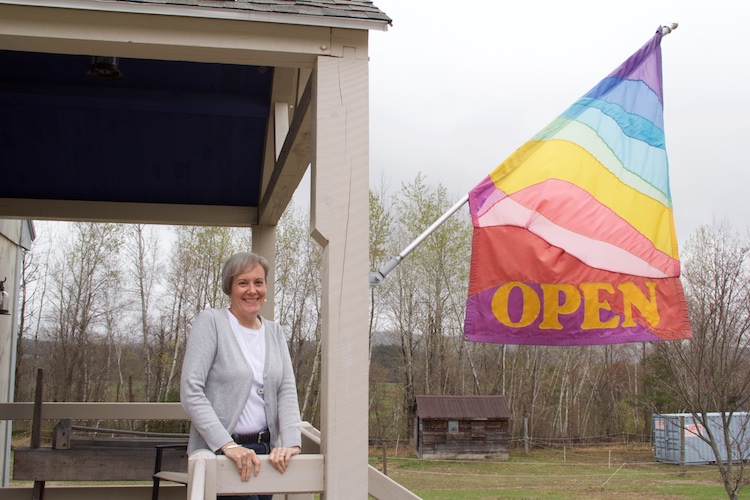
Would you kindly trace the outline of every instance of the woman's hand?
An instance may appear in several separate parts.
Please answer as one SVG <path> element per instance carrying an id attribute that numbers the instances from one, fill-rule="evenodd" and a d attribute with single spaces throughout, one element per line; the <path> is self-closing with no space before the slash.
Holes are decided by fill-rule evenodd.
<path id="1" fill-rule="evenodd" d="M 281 473 L 283 474 L 287 468 L 291 457 L 300 453 L 301 451 L 299 447 L 293 447 L 289 448 L 274 448 L 269 455 L 269 460 L 272 466 Z"/>
<path id="2" fill-rule="evenodd" d="M 224 455 L 233 460 L 236 464 L 242 481 L 246 482 L 251 478 L 251 472 L 253 476 L 257 476 L 260 470 L 260 460 L 254 451 L 240 445 L 235 447 L 235 443 L 229 443 L 221 448 L 224 454 Z"/>

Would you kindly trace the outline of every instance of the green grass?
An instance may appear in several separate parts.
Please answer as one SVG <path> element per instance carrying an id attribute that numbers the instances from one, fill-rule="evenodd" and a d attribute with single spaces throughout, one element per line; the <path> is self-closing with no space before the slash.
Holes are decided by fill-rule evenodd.
<path id="1" fill-rule="evenodd" d="M 560 450 L 534 450 L 528 456 L 521 450 L 511 450 L 509 461 L 480 460 L 476 461 L 418 460 L 409 455 L 410 451 L 401 449 L 398 456 L 394 456 L 394 449 L 388 452 L 388 476 L 426 500 L 470 499 L 475 500 L 506 499 L 596 499 L 661 500 L 684 499 L 713 500 L 727 497 L 715 466 L 687 466 L 685 475 L 681 477 L 679 465 L 654 463 L 651 447 L 614 445 L 609 447 L 567 449 L 565 453 Z M 370 464 L 382 471 L 382 449 L 373 447 L 370 458 Z M 750 486 L 740 492 L 740 499 L 750 499 Z M 12 481 L 11 486 L 23 486 L 26 482 Z M 82 484 L 78 483 L 47 483 L 52 484 Z"/>
<path id="2" fill-rule="evenodd" d="M 426 500 L 461 499 L 485 500 L 494 499 L 576 499 L 580 498 L 601 499 L 617 498 L 632 499 L 714 499 L 727 498 L 717 470 L 714 466 L 688 466 L 685 476 L 681 476 L 679 465 L 654 463 L 653 452 L 649 447 L 628 447 L 619 444 L 616 448 L 588 448 L 563 451 L 553 450 L 536 450 L 527 455 L 521 450 L 512 450 L 510 461 L 448 461 L 418 460 L 407 457 L 388 457 L 388 476 Z M 369 463 L 382 471 L 382 457 L 374 450 Z M 750 498 L 750 487 L 740 492 L 740 498 Z"/>

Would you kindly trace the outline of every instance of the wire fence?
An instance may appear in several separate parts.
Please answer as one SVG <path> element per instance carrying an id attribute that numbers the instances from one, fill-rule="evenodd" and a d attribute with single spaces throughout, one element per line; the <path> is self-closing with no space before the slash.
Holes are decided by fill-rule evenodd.
<path id="1" fill-rule="evenodd" d="M 621 433 L 571 437 L 513 437 L 508 439 L 508 450 L 523 450 L 527 448 L 531 450 L 557 450 L 562 451 L 566 449 L 570 450 L 578 448 L 607 447 L 652 446 L 653 441 L 650 435 L 622 432 Z M 371 447 L 382 449 L 385 445 L 393 454 L 406 453 L 413 448 L 413 440 L 411 436 L 407 438 L 396 437 L 396 439 L 370 438 L 369 443 Z"/>
<path id="2" fill-rule="evenodd" d="M 609 435 L 606 440 L 597 442 L 592 435 L 585 443 L 563 444 L 558 440 L 550 440 L 547 447 L 539 446 L 526 454 L 522 448 L 511 451 L 509 460 L 487 459 L 419 459 L 412 453 L 404 452 L 404 441 L 399 442 L 400 452 L 389 445 L 387 453 L 383 453 L 382 445 L 371 449 L 370 464 L 413 491 L 419 491 L 426 498 L 444 498 L 447 491 L 461 492 L 461 498 L 468 498 L 469 492 L 495 492 L 479 498 L 517 497 L 509 492 L 516 490 L 535 496 L 561 495 L 566 498 L 588 497 L 604 498 L 612 494 L 633 498 L 638 495 L 649 497 L 648 492 L 664 488 L 664 494 L 670 498 L 684 494 L 684 488 L 698 487 L 710 489 L 707 497 L 718 497 L 724 493 L 720 475 L 715 465 L 690 465 L 683 469 L 679 465 L 656 461 L 652 446 L 638 443 L 629 437 L 614 442 Z"/>

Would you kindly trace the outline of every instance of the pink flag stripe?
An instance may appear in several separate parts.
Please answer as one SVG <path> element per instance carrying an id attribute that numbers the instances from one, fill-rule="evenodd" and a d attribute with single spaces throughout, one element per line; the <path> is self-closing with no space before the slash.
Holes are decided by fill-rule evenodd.
<path id="1" fill-rule="evenodd" d="M 653 243 L 610 209 L 598 202 L 586 191 L 568 182 L 551 178 L 541 183 L 531 186 L 508 197 L 499 190 L 488 197 L 475 222 L 480 227 L 509 224 L 527 228 L 554 245 L 560 246 L 589 265 L 610 271 L 654 277 L 679 276 L 680 270 L 679 262 L 654 247 Z"/>

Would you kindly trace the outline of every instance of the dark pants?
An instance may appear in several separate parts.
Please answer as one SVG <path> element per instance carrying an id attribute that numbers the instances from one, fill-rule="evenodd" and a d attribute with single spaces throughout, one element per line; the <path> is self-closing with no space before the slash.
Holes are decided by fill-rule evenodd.
<path id="1" fill-rule="evenodd" d="M 249 444 L 243 444 L 242 446 L 249 449 L 253 450 L 257 455 L 265 455 L 269 454 L 270 450 L 270 445 L 267 443 L 251 443 Z M 220 496 L 220 498 L 230 498 L 234 500 L 272 500 L 273 495 L 248 495 L 246 496 Z M 252 475 L 250 480 L 252 481 Z"/>

